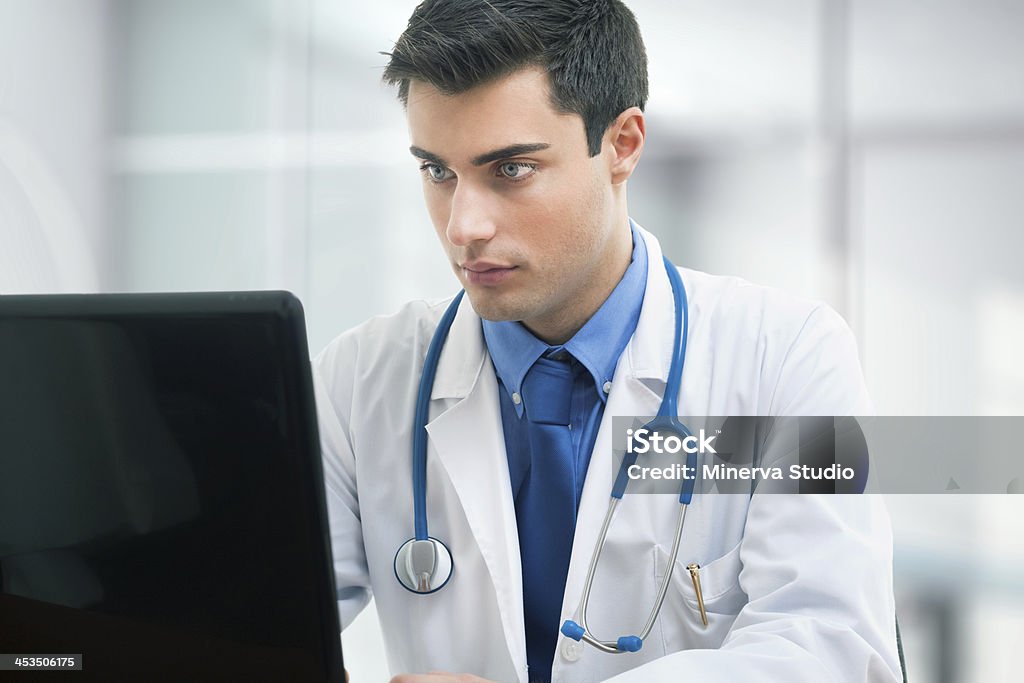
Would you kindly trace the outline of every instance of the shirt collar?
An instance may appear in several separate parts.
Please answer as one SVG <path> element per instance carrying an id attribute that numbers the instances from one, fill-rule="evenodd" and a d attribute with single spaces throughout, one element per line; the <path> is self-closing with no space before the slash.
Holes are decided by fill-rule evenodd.
<path id="1" fill-rule="evenodd" d="M 521 394 L 522 381 L 531 367 L 541 355 L 554 353 L 563 348 L 572 354 L 587 370 L 594 381 L 598 395 L 604 402 L 619 357 L 636 328 L 644 297 L 648 267 L 647 249 L 642 237 L 630 219 L 633 247 L 631 262 L 620 281 L 599 309 L 575 335 L 562 346 L 550 346 L 533 335 L 520 321 L 482 321 L 484 337 L 498 376 L 510 396 Z M 517 414 L 522 415 L 523 405 L 512 398 Z"/>

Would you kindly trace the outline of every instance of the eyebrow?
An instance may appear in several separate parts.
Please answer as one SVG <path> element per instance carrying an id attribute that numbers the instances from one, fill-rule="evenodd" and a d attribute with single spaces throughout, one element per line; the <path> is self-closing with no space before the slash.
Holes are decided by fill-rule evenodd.
<path id="1" fill-rule="evenodd" d="M 521 143 L 511 145 L 484 153 L 473 158 L 470 162 L 475 166 L 482 166 L 498 160 L 523 154 L 544 150 L 550 147 L 550 143 Z M 448 167 L 447 162 L 440 156 L 413 145 L 409 149 L 413 156 L 438 165 Z"/>

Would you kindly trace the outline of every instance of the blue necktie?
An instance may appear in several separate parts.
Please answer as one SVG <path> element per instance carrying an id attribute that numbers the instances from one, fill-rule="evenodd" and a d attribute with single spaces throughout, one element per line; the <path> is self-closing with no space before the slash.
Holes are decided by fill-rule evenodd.
<path id="1" fill-rule="evenodd" d="M 542 357 L 531 367 L 523 382 L 523 397 L 526 416 L 529 422 L 530 467 L 515 502 L 522 564 L 525 624 L 530 681 L 549 681 L 561 620 L 561 607 L 573 540 L 577 507 L 575 455 L 569 427 L 573 382 L 573 374 L 569 362 Z"/>

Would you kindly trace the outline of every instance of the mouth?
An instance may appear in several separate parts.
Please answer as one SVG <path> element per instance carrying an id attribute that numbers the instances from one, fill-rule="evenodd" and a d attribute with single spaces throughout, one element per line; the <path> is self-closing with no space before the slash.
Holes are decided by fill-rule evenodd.
<path id="1" fill-rule="evenodd" d="M 507 280 L 519 267 L 484 261 L 473 261 L 461 264 L 461 269 L 466 281 L 476 285 L 496 285 Z"/>

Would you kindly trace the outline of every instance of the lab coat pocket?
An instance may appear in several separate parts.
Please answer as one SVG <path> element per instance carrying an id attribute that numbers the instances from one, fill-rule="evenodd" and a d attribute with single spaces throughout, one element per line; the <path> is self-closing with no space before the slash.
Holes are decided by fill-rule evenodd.
<path id="1" fill-rule="evenodd" d="M 738 544 L 723 555 L 705 563 L 700 563 L 699 578 L 708 625 L 703 625 L 693 579 L 687 566 L 693 561 L 680 555 L 676 561 L 660 619 L 666 652 L 695 648 L 716 648 L 720 646 L 739 612 L 749 599 L 740 587 L 738 579 L 742 564 L 740 560 L 740 545 Z M 659 585 L 669 567 L 670 551 L 656 545 L 655 549 L 655 578 Z"/>

